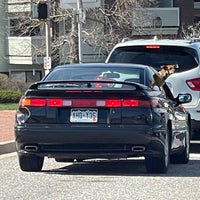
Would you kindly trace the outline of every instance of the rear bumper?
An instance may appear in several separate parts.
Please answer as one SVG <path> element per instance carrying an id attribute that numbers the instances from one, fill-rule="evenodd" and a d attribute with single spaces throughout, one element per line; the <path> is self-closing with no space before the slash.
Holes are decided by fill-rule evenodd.
<path id="1" fill-rule="evenodd" d="M 118 125 L 112 126 L 73 126 L 67 127 L 64 125 L 43 125 L 35 126 L 34 125 L 27 127 L 15 126 L 16 147 L 19 154 L 32 154 L 57 158 L 71 158 L 75 159 L 90 158 L 115 158 L 137 156 L 143 156 L 151 154 L 159 156 L 163 151 L 163 140 L 165 131 L 158 130 L 154 130 L 149 126 L 122 126 Z"/>

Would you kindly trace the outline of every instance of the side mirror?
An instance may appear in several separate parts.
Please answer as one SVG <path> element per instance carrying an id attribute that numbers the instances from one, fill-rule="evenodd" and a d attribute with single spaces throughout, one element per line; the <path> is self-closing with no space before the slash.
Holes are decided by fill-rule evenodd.
<path id="1" fill-rule="evenodd" d="M 187 94 L 178 94 L 177 98 L 176 98 L 179 104 L 188 103 L 190 103 L 192 101 L 192 97 L 191 94 L 185 93 Z"/>

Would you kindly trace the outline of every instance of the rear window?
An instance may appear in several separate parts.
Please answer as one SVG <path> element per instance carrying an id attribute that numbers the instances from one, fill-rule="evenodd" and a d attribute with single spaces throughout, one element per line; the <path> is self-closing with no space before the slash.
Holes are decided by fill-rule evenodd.
<path id="1" fill-rule="evenodd" d="M 80 80 L 78 81 L 97 80 L 104 80 L 125 81 L 129 81 L 144 84 L 145 74 L 144 76 L 145 70 L 139 67 L 138 68 L 122 67 L 121 68 L 109 67 L 110 68 L 104 67 L 99 68 L 91 67 L 66 67 L 64 68 L 59 68 L 54 70 L 46 77 L 45 81 L 73 81 Z"/>
<path id="2" fill-rule="evenodd" d="M 148 65 L 154 67 L 158 71 L 161 65 L 170 64 L 177 64 L 178 68 L 175 72 L 180 72 L 184 71 L 189 70 L 198 66 L 198 57 L 195 49 L 185 47 L 163 46 L 158 46 L 158 44 L 156 48 L 146 48 L 146 46 L 136 46 L 120 47 L 114 50 L 108 62 L 111 63 L 134 63 Z"/>
<path id="3" fill-rule="evenodd" d="M 94 89 L 99 89 L 103 88 L 107 90 L 112 89 L 119 89 L 124 88 L 133 90 L 135 88 L 133 82 L 146 85 L 147 83 L 150 84 L 150 81 L 147 81 L 147 79 L 151 75 L 149 71 L 147 67 L 143 68 L 138 66 L 139 67 L 126 67 L 122 65 L 116 67 L 114 64 L 114 67 L 108 66 L 110 67 L 99 67 L 82 65 L 79 67 L 75 66 L 69 67 L 71 66 L 65 66 L 56 68 L 48 74 L 48 76 L 44 78 L 44 83 L 40 83 L 38 87 L 40 89 L 72 89 L 70 88 L 77 89 L 89 89 L 87 88 Z M 147 72 L 149 72 L 148 75 L 147 77 Z M 153 74 L 153 70 L 152 71 Z"/>

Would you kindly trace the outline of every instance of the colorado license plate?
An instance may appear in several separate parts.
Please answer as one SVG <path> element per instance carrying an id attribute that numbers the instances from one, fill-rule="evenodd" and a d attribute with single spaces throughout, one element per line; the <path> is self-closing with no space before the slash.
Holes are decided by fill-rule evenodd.
<path id="1" fill-rule="evenodd" d="M 70 122 L 83 122 L 94 123 L 98 121 L 98 110 L 96 109 L 71 109 L 70 120 Z"/>

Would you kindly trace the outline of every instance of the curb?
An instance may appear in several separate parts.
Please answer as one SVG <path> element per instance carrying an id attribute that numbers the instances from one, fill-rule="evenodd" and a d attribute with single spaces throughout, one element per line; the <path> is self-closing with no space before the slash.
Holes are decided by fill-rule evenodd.
<path id="1" fill-rule="evenodd" d="M 16 152 L 15 141 L 14 140 L 12 141 L 4 142 L 0 142 L 0 155 L 8 153 Z"/>

